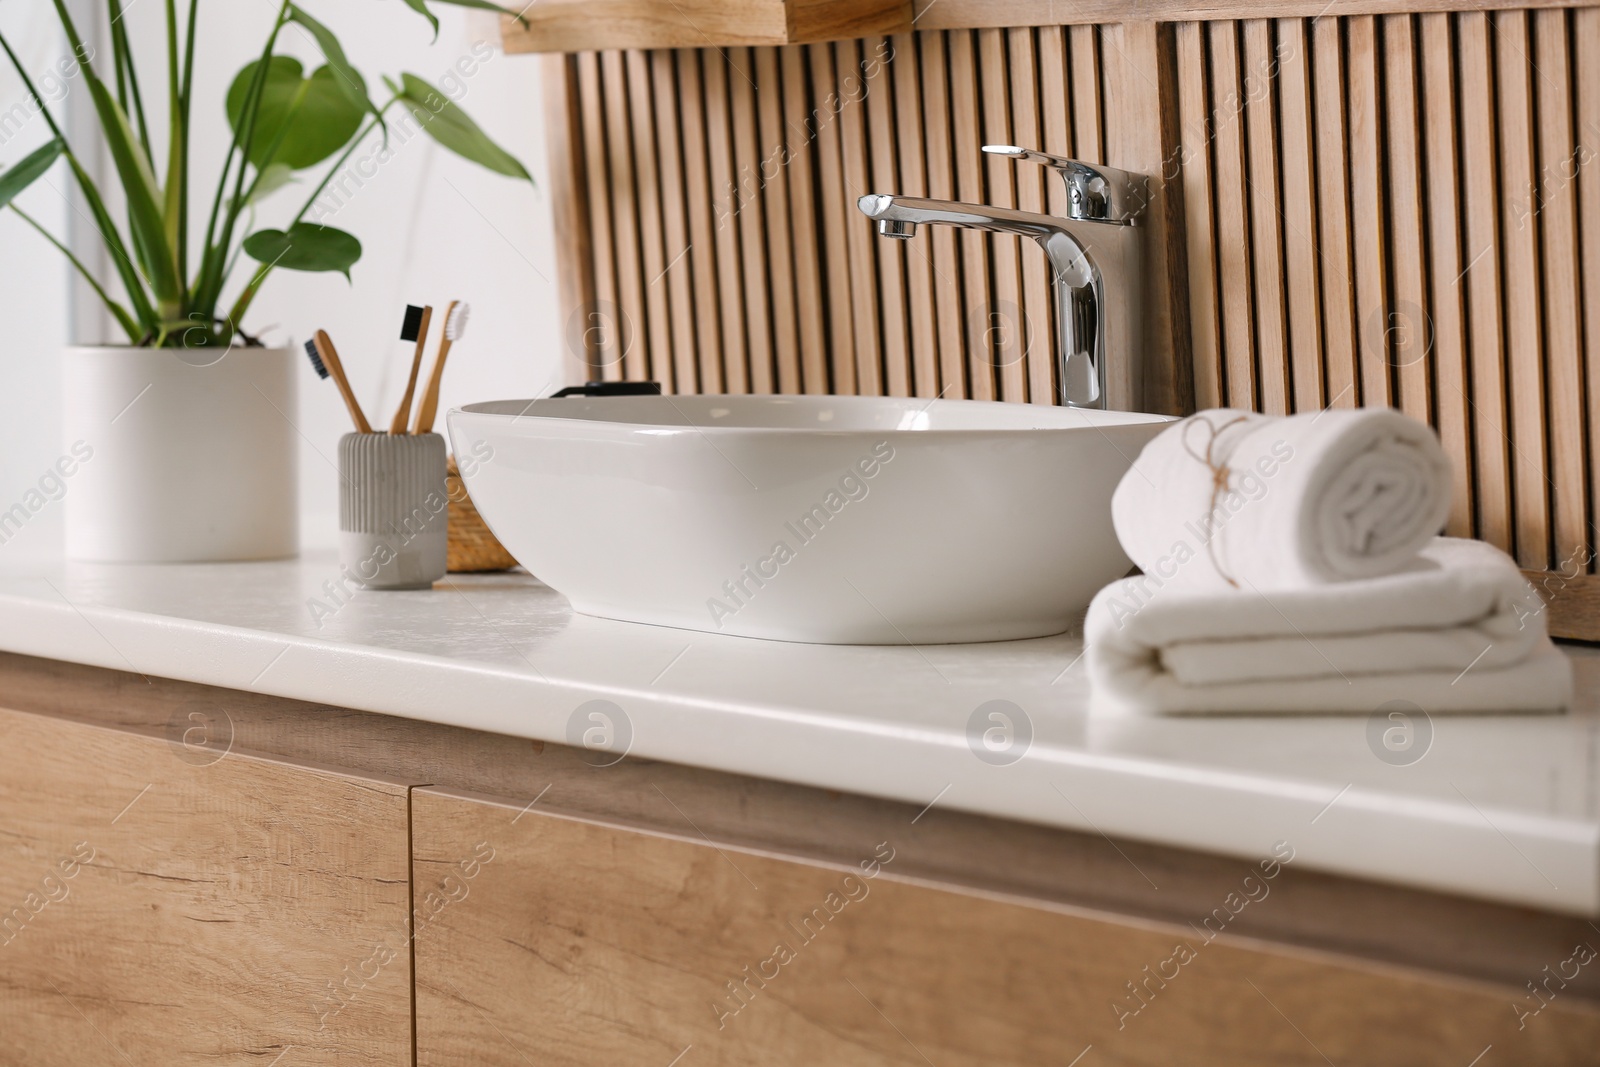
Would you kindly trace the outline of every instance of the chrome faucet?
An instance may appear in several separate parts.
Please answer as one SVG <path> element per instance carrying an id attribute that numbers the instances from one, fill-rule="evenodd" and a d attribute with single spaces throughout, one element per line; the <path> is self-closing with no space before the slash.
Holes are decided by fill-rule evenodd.
<path id="1" fill-rule="evenodd" d="M 1140 405 L 1141 309 L 1137 299 L 1142 229 L 1139 218 L 1148 200 L 1144 176 L 1013 146 L 987 145 L 983 152 L 1049 166 L 1065 181 L 1069 206 L 1066 218 L 1004 208 L 873 193 L 858 199 L 859 210 L 877 222 L 880 235 L 909 240 L 921 224 L 946 225 L 1030 237 L 1039 243 L 1051 263 L 1056 305 L 1058 377 L 1062 402 L 1074 407 L 1105 408 L 1112 373 L 1116 373 L 1120 399 L 1135 410 Z M 1108 289 L 1116 294 L 1114 302 L 1106 300 Z"/>

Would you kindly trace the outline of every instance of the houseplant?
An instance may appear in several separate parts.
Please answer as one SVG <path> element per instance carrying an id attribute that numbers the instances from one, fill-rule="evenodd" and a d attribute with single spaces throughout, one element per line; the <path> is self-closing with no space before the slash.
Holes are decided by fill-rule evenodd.
<path id="1" fill-rule="evenodd" d="M 341 273 L 348 279 L 362 252 L 358 238 L 306 219 L 325 187 L 365 139 L 411 123 L 460 156 L 510 178 L 530 180 L 528 172 L 442 93 L 411 73 L 384 81 L 388 99 L 377 104 L 333 32 L 294 0 L 281 0 L 259 57 L 240 70 L 223 99 L 232 136 L 214 190 L 191 189 L 195 54 L 200 2 L 165 0 L 165 98 L 145 97 L 129 42 L 125 0 L 105 0 L 110 56 L 94 54 L 63 0 L 53 0 L 116 177 L 117 204 L 109 200 L 2 34 L 0 44 L 53 135 L 48 142 L 0 174 L 0 210 L 11 208 L 63 253 L 104 305 L 123 336 L 115 346 L 70 349 L 64 361 L 65 439 L 90 451 L 68 502 L 68 553 L 82 559 L 159 561 L 276 558 L 295 553 L 298 527 L 293 418 L 296 352 L 265 347 L 245 329 L 246 316 L 275 270 Z M 106 251 L 115 279 L 102 279 L 13 201 L 63 159 Z M 327 168 L 291 223 L 282 228 L 252 228 L 255 206 L 299 175 Z M 320 51 L 325 64 L 308 73 L 298 60 L 275 51 L 291 25 Z M 430 3 L 501 11 L 487 0 L 401 0 L 439 31 Z"/>

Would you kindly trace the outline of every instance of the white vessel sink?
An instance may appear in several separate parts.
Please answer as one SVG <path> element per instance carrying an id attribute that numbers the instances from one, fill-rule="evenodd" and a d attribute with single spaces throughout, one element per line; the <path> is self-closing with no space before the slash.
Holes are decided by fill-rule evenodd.
<path id="1" fill-rule="evenodd" d="M 449 432 L 473 502 L 516 560 L 588 615 L 742 636 L 818 643 L 911 644 L 1002 640 L 1050 635 L 1070 627 L 1098 588 L 1131 568 L 1113 533 L 1109 504 L 1113 490 L 1144 444 L 1169 421 L 1164 416 L 973 401 L 805 396 L 638 396 L 489 402 L 449 412 Z"/>

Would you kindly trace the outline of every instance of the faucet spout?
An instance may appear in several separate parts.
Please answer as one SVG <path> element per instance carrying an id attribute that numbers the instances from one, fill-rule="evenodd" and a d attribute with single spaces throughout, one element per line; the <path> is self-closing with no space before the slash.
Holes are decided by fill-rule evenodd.
<path id="1" fill-rule="evenodd" d="M 1045 215 L 1025 211 L 948 201 L 884 194 L 868 194 L 858 199 L 858 208 L 870 218 L 877 220 L 880 225 L 910 226 L 913 234 L 915 226 L 923 224 L 949 225 L 958 227 L 1013 234 L 1041 239 L 1054 234 L 1071 235 L 1065 222 Z"/>
<path id="2" fill-rule="evenodd" d="M 881 234 L 909 239 L 918 225 L 945 225 L 1032 238 L 1042 247 L 1051 265 L 1056 308 L 1057 367 L 1061 401 L 1071 406 L 1102 408 L 1106 406 L 1107 369 L 1106 364 L 1105 266 L 1121 266 L 1121 226 L 1112 227 L 1013 209 L 884 194 L 869 194 L 858 199 L 858 209 L 877 222 Z M 1106 231 L 1106 237 L 1098 241 L 1082 240 L 1088 227 Z"/>

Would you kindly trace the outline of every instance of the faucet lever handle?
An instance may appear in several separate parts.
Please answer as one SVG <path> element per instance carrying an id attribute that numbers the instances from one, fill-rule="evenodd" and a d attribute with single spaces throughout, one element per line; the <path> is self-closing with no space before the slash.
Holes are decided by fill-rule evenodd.
<path id="1" fill-rule="evenodd" d="M 1046 165 L 1061 176 L 1066 188 L 1069 206 L 1068 217 L 1077 220 L 1133 225 L 1148 201 L 1145 176 L 1108 167 L 1088 164 L 1058 155 L 1011 145 L 984 145 L 981 150 L 987 154 Z"/>

